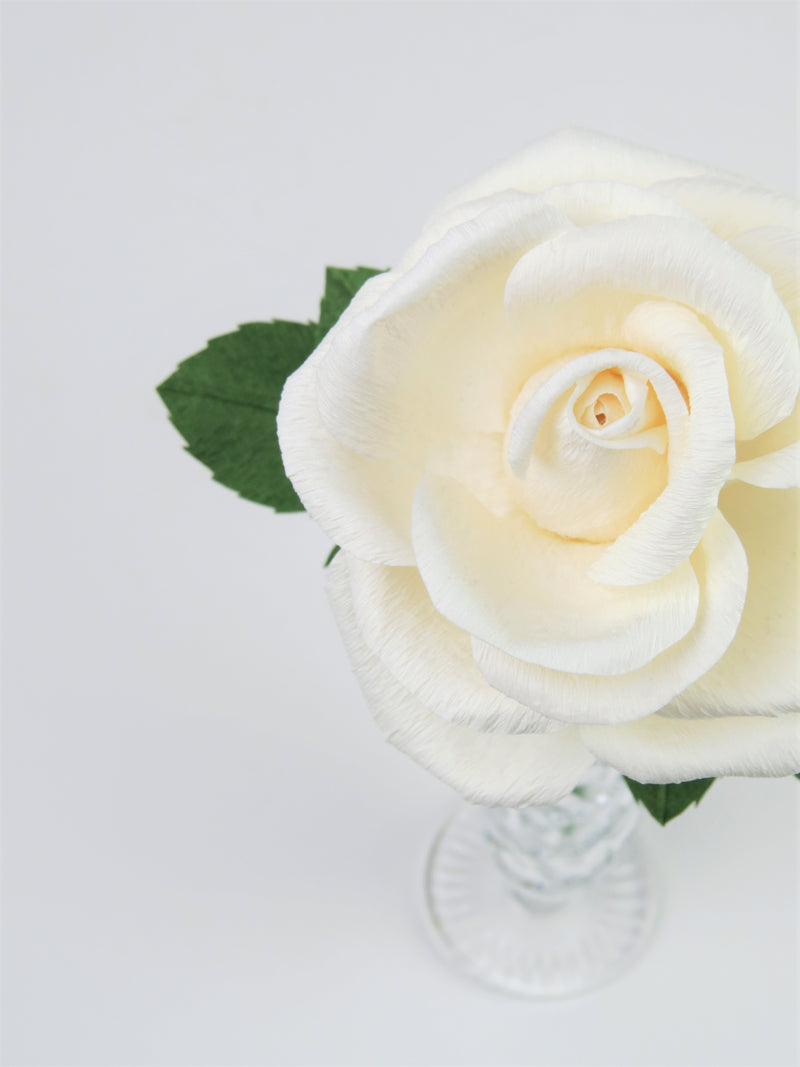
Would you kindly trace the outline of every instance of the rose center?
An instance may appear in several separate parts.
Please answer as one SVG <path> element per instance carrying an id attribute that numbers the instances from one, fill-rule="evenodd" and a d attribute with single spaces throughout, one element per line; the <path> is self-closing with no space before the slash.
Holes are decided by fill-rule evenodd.
<path id="1" fill-rule="evenodd" d="M 607 349 L 565 359 L 540 371 L 525 384 L 512 410 L 506 441 L 506 464 L 515 481 L 519 501 L 540 526 L 565 537 L 592 541 L 612 540 L 625 530 L 662 491 L 667 481 L 667 424 L 659 397 L 665 390 L 681 399 L 677 387 L 662 366 L 643 354 L 615 349 Z"/>

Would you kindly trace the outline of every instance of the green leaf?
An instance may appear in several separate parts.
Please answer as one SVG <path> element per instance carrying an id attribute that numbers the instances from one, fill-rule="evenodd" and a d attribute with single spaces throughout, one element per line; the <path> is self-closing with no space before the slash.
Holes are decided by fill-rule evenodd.
<path id="1" fill-rule="evenodd" d="M 340 550 L 340 546 L 334 545 L 326 559 L 323 565 L 324 568 L 327 568 Z"/>
<path id="2" fill-rule="evenodd" d="M 320 317 L 317 329 L 317 343 L 319 343 L 332 326 L 336 323 L 355 295 L 368 279 L 385 271 L 362 266 L 351 269 L 326 267 L 325 290 L 320 306 Z"/>
<path id="3" fill-rule="evenodd" d="M 714 777 L 673 784 L 643 784 L 626 777 L 625 781 L 636 800 L 644 805 L 650 813 L 660 824 L 664 825 L 682 812 L 692 803 L 697 804 L 714 782 Z"/>
<path id="4" fill-rule="evenodd" d="M 214 479 L 252 501 L 273 507 L 278 512 L 303 511 L 303 506 L 285 473 L 277 437 L 276 416 L 285 379 L 304 362 L 339 317 L 366 280 L 383 271 L 365 267 L 350 269 L 328 267 L 319 323 L 297 323 L 281 320 L 243 325 L 236 332 L 213 339 L 203 351 L 183 361 L 175 372 L 157 388 L 174 424 L 185 440 L 187 450 L 211 470 Z"/>
<path id="5" fill-rule="evenodd" d="M 212 470 L 213 478 L 251 501 L 273 507 L 278 512 L 303 511 L 303 506 L 286 476 L 278 444 L 276 419 L 281 392 L 286 378 L 305 361 L 316 345 L 317 325 L 276 320 L 270 323 L 253 323 L 240 326 L 236 332 L 212 339 L 205 350 L 181 362 L 176 371 L 157 388 L 174 424 L 186 442 L 187 451 Z"/>

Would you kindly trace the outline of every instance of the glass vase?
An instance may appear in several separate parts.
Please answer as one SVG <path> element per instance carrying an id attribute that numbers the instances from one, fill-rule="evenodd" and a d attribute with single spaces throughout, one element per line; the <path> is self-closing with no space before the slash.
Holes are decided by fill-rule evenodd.
<path id="1" fill-rule="evenodd" d="M 437 946 L 460 972 L 496 990 L 527 997 L 547 999 L 583 993 L 614 978 L 634 961 L 646 943 L 655 918 L 655 897 L 636 832 L 637 806 L 620 774 L 598 763 L 570 794 L 556 803 L 515 810 L 464 805 L 435 838 L 428 858 L 425 876 L 426 908 Z"/>

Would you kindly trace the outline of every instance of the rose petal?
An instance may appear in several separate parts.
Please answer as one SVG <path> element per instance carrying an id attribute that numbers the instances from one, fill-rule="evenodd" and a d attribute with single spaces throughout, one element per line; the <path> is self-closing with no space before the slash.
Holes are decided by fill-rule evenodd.
<path id="1" fill-rule="evenodd" d="M 638 186 L 649 186 L 657 181 L 679 177 L 708 174 L 714 169 L 693 161 L 651 150 L 608 135 L 592 131 L 568 127 L 550 133 L 473 180 L 459 187 L 441 202 L 436 214 L 450 210 L 457 205 L 505 190 L 512 189 L 535 193 L 559 184 L 589 181 L 613 181 Z"/>
<path id="2" fill-rule="evenodd" d="M 412 519 L 412 538 L 418 567 L 435 607 L 455 625 L 522 660 L 557 669 L 592 674 L 618 674 L 637 669 L 684 636 L 695 622 L 699 596 L 698 582 L 688 560 L 656 584 L 618 589 L 593 583 L 586 572 L 604 548 L 590 543 L 570 542 L 538 529 L 527 517 L 497 517 L 486 510 L 469 492 L 452 480 L 426 474 L 415 494 Z"/>
<path id="3" fill-rule="evenodd" d="M 472 656 L 469 635 L 456 627 L 435 610 L 416 568 L 377 566 L 359 561 L 348 555 L 346 559 L 351 595 L 361 637 L 369 649 L 406 689 L 428 709 L 443 718 L 481 731 L 520 732 L 550 732 L 563 726 L 524 707 L 491 687 L 479 671 Z"/>
<path id="4" fill-rule="evenodd" d="M 735 426 L 729 398 L 722 350 L 692 312 L 685 308 L 663 302 L 648 302 L 638 305 L 623 323 L 623 345 L 656 355 L 669 372 L 686 386 L 691 408 L 683 449 L 678 463 L 670 463 L 670 481 L 661 494 L 609 548 L 591 570 L 591 576 L 597 581 L 618 586 L 652 581 L 663 576 L 693 553 L 716 506 L 719 494 L 732 468 L 735 457 Z"/>
<path id="5" fill-rule="evenodd" d="M 562 354 L 564 323 L 568 321 L 574 347 L 582 343 L 582 333 L 598 334 L 597 314 L 604 316 L 595 347 L 607 346 L 605 334 L 644 297 L 657 297 L 687 305 L 705 317 L 717 337 L 719 333 L 726 358 L 729 388 L 738 439 L 754 437 L 784 418 L 792 411 L 800 384 L 800 346 L 790 318 L 767 275 L 744 256 L 698 224 L 675 218 L 636 217 L 569 231 L 527 252 L 513 268 L 506 289 L 507 311 L 512 324 L 537 342 L 537 359 Z M 584 330 L 573 328 L 583 320 Z"/>
<path id="6" fill-rule="evenodd" d="M 513 408 L 507 440 L 508 464 L 514 475 L 519 498 L 538 525 L 563 536 L 590 541 L 608 541 L 629 527 L 665 486 L 668 464 L 652 447 L 655 428 L 636 432 L 636 426 L 629 426 L 630 435 L 612 437 L 615 427 L 625 428 L 628 416 L 610 425 L 605 432 L 590 432 L 576 420 L 572 406 L 586 384 L 609 368 L 620 368 L 632 387 L 638 382 L 646 395 L 649 380 L 658 399 L 671 439 L 669 466 L 677 464 L 688 411 L 678 386 L 660 364 L 638 352 L 606 349 L 562 361 L 553 372 L 548 366 L 527 383 Z M 636 416 L 637 408 L 631 408 L 630 416 Z M 665 426 L 658 428 L 664 436 Z"/>
<path id="7" fill-rule="evenodd" d="M 504 458 L 504 438 L 499 434 L 465 434 L 442 446 L 434 446 L 427 456 L 427 470 L 431 473 L 452 478 L 467 488 L 488 509 L 498 515 L 517 513 L 521 511 L 514 485 L 514 480 L 506 469 Z"/>
<path id="8" fill-rule="evenodd" d="M 739 443 L 737 460 L 732 477 L 765 488 L 786 488 L 800 485 L 800 460 L 798 456 L 800 433 L 800 399 L 791 414 L 776 426 L 752 441 Z M 739 250 L 770 275 L 776 290 L 793 320 L 796 330 L 800 333 L 800 235 L 796 231 L 780 227 L 764 227 L 742 233 L 730 242 Z"/>
<path id="9" fill-rule="evenodd" d="M 482 733 L 448 722 L 429 711 L 405 689 L 363 642 L 353 608 L 344 553 L 339 553 L 328 570 L 328 592 L 337 622 L 355 673 L 371 711 L 387 740 L 474 803 L 515 807 L 556 800 L 570 792 L 594 761 L 581 744 L 578 729 L 569 728 L 548 734 L 507 735 L 496 733 Z"/>
<path id="10" fill-rule="evenodd" d="M 351 452 L 332 438 L 323 425 L 316 404 L 316 359 L 312 356 L 285 383 L 278 415 L 278 434 L 285 470 L 307 511 L 333 541 L 359 557 L 378 563 L 405 565 L 415 562 L 410 539 L 411 504 L 419 475 L 400 462 L 391 463 Z"/>
<path id="11" fill-rule="evenodd" d="M 609 726 L 585 726 L 579 728 L 584 744 L 598 758 L 639 782 L 656 784 L 689 781 L 699 778 L 728 776 L 773 777 L 789 775 L 800 770 L 800 715 L 794 714 L 783 718 L 733 717 L 714 720 L 682 720 L 653 715 L 636 722 Z"/>
<path id="12" fill-rule="evenodd" d="M 685 637 L 637 671 L 610 677 L 570 674 L 524 663 L 481 641 L 473 640 L 473 652 L 478 666 L 490 685 L 530 708 L 565 723 L 614 723 L 639 719 L 663 708 L 669 701 L 713 666 L 725 652 L 733 639 L 740 621 L 747 588 L 748 570 L 745 552 L 736 534 L 720 513 L 716 512 L 692 558 L 692 563 L 700 583 L 700 601 L 695 625 Z"/>
<path id="13" fill-rule="evenodd" d="M 800 542 L 800 489 L 764 490 L 734 482 L 726 487 L 720 497 L 720 509 L 743 543 L 749 566 L 748 591 L 740 626 L 726 653 L 710 671 L 676 697 L 671 706 L 674 713 L 688 716 L 730 714 L 778 714 L 797 709 L 800 705 L 800 659 L 797 652 L 800 635 L 800 566 L 797 559 Z"/>
<path id="14" fill-rule="evenodd" d="M 710 175 L 660 181 L 652 186 L 652 190 L 672 199 L 702 221 L 709 229 L 728 241 L 747 229 L 768 226 L 797 227 L 800 222 L 797 203 L 790 198 L 754 186 L 744 179 Z"/>
<path id="15" fill-rule="evenodd" d="M 470 221 L 451 230 L 403 275 L 394 274 L 389 288 L 374 305 L 345 325 L 336 325 L 329 335 L 330 345 L 319 365 L 318 403 L 323 422 L 334 437 L 351 450 L 374 456 L 401 456 L 407 463 L 423 466 L 427 449 L 462 432 L 503 432 L 516 385 L 517 365 L 527 355 L 524 340 L 516 338 L 506 322 L 503 304 L 504 285 L 514 263 L 524 251 L 571 225 L 564 215 L 521 194 L 512 201 L 495 204 Z"/>

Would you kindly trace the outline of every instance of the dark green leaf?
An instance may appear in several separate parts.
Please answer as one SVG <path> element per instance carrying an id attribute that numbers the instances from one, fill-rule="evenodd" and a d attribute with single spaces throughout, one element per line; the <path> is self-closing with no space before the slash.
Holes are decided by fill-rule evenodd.
<path id="1" fill-rule="evenodd" d="M 697 804 L 714 782 L 714 777 L 673 784 L 642 784 L 626 777 L 626 782 L 635 799 L 644 805 L 654 818 L 663 825 L 681 813 L 692 803 Z"/>
<path id="2" fill-rule="evenodd" d="M 340 546 L 335 545 L 331 550 L 324 563 L 324 568 L 327 568 L 340 550 Z"/>
<path id="3" fill-rule="evenodd" d="M 361 267 L 351 269 L 326 267 L 325 290 L 320 306 L 320 318 L 317 330 L 317 343 L 319 343 L 332 326 L 336 323 L 355 295 L 369 278 L 384 272 L 380 269 Z"/>
<path id="4" fill-rule="evenodd" d="M 303 363 L 316 345 L 317 324 L 278 321 L 242 325 L 237 331 L 211 340 L 205 350 L 183 361 L 158 390 L 178 431 L 185 438 L 187 450 L 210 469 L 215 479 L 248 500 L 273 507 L 278 512 L 303 511 L 303 506 L 285 474 L 277 438 L 276 419 L 281 392 L 286 378 Z"/>

